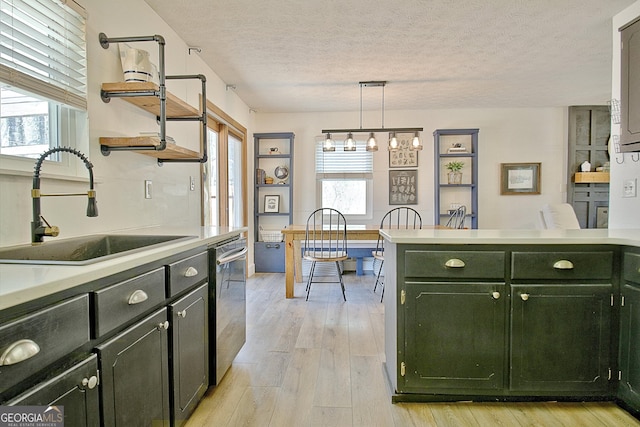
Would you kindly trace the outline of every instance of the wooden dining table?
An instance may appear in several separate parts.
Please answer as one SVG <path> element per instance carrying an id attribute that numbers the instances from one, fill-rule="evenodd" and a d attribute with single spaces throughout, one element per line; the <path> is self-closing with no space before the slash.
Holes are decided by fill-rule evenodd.
<path id="1" fill-rule="evenodd" d="M 280 231 L 283 233 L 285 245 L 285 290 L 286 298 L 294 298 L 294 286 L 295 282 L 302 283 L 302 261 L 301 246 L 300 241 L 305 239 L 306 225 L 290 225 Z M 377 241 L 379 234 L 380 226 L 372 224 L 368 225 L 351 225 L 347 224 L 347 241 L 358 240 Z M 421 228 L 440 228 L 445 229 L 450 227 L 438 225 L 434 226 L 424 226 Z"/>
<path id="2" fill-rule="evenodd" d="M 285 276 L 286 298 L 294 298 L 294 282 L 302 282 L 302 263 L 301 248 L 300 241 L 305 239 L 306 225 L 290 225 L 281 230 L 284 236 L 285 248 Z M 366 240 L 377 241 L 379 233 L 379 225 L 347 225 L 347 240 Z"/>

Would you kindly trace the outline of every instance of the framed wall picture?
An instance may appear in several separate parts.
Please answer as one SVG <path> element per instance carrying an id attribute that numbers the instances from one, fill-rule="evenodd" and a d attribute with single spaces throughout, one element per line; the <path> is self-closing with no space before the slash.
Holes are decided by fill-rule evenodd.
<path id="1" fill-rule="evenodd" d="M 540 184 L 540 177 L 541 163 L 501 163 L 501 195 L 529 195 L 541 193 Z"/>
<path id="2" fill-rule="evenodd" d="M 396 133 L 396 137 L 398 142 L 398 149 L 396 150 L 389 151 L 389 168 L 397 168 L 418 167 L 418 150 L 411 149 L 411 143 L 415 133 Z"/>
<path id="3" fill-rule="evenodd" d="M 417 194 L 417 170 L 389 170 L 389 205 L 413 205 L 418 203 Z"/>
<path id="4" fill-rule="evenodd" d="M 267 213 L 278 213 L 279 211 L 280 196 L 278 195 L 265 195 L 264 198 L 264 212 Z"/>

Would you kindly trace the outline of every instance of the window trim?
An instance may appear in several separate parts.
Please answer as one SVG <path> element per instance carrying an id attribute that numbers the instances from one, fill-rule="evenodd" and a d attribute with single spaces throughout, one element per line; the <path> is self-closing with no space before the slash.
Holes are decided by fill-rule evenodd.
<path id="1" fill-rule="evenodd" d="M 323 155 L 322 147 L 324 142 L 324 136 L 317 136 L 316 141 L 315 153 L 316 157 L 316 206 L 321 207 L 323 198 L 322 187 L 323 181 L 328 180 L 364 180 L 366 184 L 366 212 L 360 215 L 344 214 L 345 218 L 350 222 L 367 222 L 373 219 L 373 153 L 366 150 L 366 140 L 356 140 L 356 155 L 363 163 L 351 171 L 345 171 L 343 167 L 347 164 L 353 166 L 353 162 L 344 162 L 340 159 L 333 163 L 331 162 L 327 163 L 324 159 L 318 159 L 318 156 Z M 336 138 L 335 152 L 331 152 L 330 156 L 345 156 L 354 155 L 354 152 L 345 152 L 343 149 L 344 143 Z M 325 171 L 325 166 L 329 171 Z"/>
<path id="2" fill-rule="evenodd" d="M 366 184 L 366 213 L 361 215 L 356 215 L 343 213 L 343 214 L 348 222 L 363 222 L 373 220 L 373 177 L 355 176 L 351 177 L 345 176 L 348 174 L 337 174 L 333 177 L 326 174 L 322 177 L 318 177 L 316 181 L 316 206 L 322 207 L 322 187 L 323 181 L 328 180 L 344 179 L 345 180 L 355 180 L 359 181 L 364 180 Z"/>
<path id="3" fill-rule="evenodd" d="M 64 88 L 64 84 L 45 77 L 41 80 L 34 76 L 21 71 L 21 65 L 13 62 L 13 56 L 7 47 L 3 47 L 4 57 L 0 66 L 0 84 L 14 87 L 44 99 L 49 102 L 50 107 L 54 104 L 61 104 L 72 110 L 78 111 L 71 121 L 60 123 L 62 115 L 69 116 L 64 112 L 59 110 L 56 116 L 57 123 L 51 123 L 52 132 L 56 128 L 56 146 L 68 146 L 76 149 L 84 153 L 89 153 L 89 119 L 87 109 L 87 76 L 86 21 L 87 13 L 83 6 L 76 0 L 51 0 L 50 5 L 56 9 L 68 19 L 73 21 L 77 29 L 82 29 L 76 33 L 81 40 L 80 46 L 76 42 L 74 51 L 80 52 L 76 57 L 82 66 L 81 78 L 84 84 L 78 92 L 76 85 L 69 90 Z M 58 162 L 45 159 L 46 173 L 42 176 L 66 180 L 87 180 L 85 168 L 74 161 L 70 161 L 69 154 L 63 153 Z M 6 154 L 0 154 L 0 175 L 28 176 L 33 174 L 34 159 Z M 74 127 L 74 138 L 69 137 L 69 127 Z M 46 73 L 48 65 L 40 64 L 43 68 L 35 67 Z M 14 7 L 13 3 L 4 3 L 8 7 Z M 58 26 L 57 19 L 52 18 L 54 25 Z M 32 7 L 25 4 L 26 8 Z"/>

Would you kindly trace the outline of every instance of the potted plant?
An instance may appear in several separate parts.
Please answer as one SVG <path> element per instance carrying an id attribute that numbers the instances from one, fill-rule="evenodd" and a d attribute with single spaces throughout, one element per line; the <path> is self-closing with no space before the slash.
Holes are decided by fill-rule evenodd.
<path id="1" fill-rule="evenodd" d="M 461 170 L 464 166 L 464 162 L 458 161 L 451 161 L 445 165 L 448 171 L 448 184 L 461 184 L 462 180 L 462 175 Z"/>

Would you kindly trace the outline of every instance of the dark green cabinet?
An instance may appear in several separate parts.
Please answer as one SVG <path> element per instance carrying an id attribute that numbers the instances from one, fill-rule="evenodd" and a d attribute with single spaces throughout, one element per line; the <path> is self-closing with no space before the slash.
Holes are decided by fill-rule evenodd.
<path id="1" fill-rule="evenodd" d="M 172 375 L 171 400 L 173 426 L 182 426 L 207 390 L 209 381 L 208 330 L 208 314 L 207 285 L 205 284 L 169 306 L 171 322 Z"/>
<path id="2" fill-rule="evenodd" d="M 567 392 L 582 394 L 596 393 L 607 394 L 611 372 L 610 350 L 611 336 L 612 298 L 613 290 L 612 285 L 567 284 L 533 285 L 512 285 L 511 300 L 511 332 L 510 343 L 511 365 L 510 390 L 535 394 L 556 393 L 563 394 Z"/>
<path id="3" fill-rule="evenodd" d="M 640 284 L 627 283 L 622 286 L 622 294 L 624 301 L 621 310 L 620 345 L 620 363 L 619 367 L 620 371 L 619 396 L 623 400 L 637 411 L 640 411 Z"/>
<path id="4" fill-rule="evenodd" d="M 100 427 L 100 410 L 99 405 L 97 356 L 91 355 L 84 360 L 48 380 L 44 381 L 11 401 L 7 404 L 13 406 L 62 406 L 64 410 L 64 426 L 69 427 Z"/>
<path id="5" fill-rule="evenodd" d="M 624 255 L 624 276 L 621 291 L 620 334 L 619 362 L 620 380 L 618 390 L 618 396 L 635 411 L 640 411 L 640 254 L 627 252 Z"/>
<path id="6" fill-rule="evenodd" d="M 101 398 L 104 426 L 170 426 L 169 392 L 168 333 L 167 309 L 164 308 L 155 312 L 118 335 L 97 347 L 99 353 L 102 391 Z"/>
<path id="7" fill-rule="evenodd" d="M 386 342 L 387 360 L 395 365 L 395 372 L 389 372 L 391 384 L 395 390 L 394 400 L 445 400 L 458 398 L 491 397 L 513 398 L 562 397 L 611 398 L 615 389 L 617 309 L 614 305 L 619 277 L 619 251 L 607 245 L 400 245 L 392 246 L 393 262 L 397 262 L 395 302 L 385 304 L 385 322 L 390 340 Z"/>
<path id="8" fill-rule="evenodd" d="M 434 392 L 452 394 L 463 394 L 473 390 L 479 393 L 488 391 L 492 394 L 503 388 L 505 333 L 505 313 L 507 297 L 504 283 L 475 283 L 471 282 L 449 283 L 421 283 L 407 282 L 406 286 L 405 309 L 405 340 L 403 373 L 399 387 L 401 392 Z"/>

